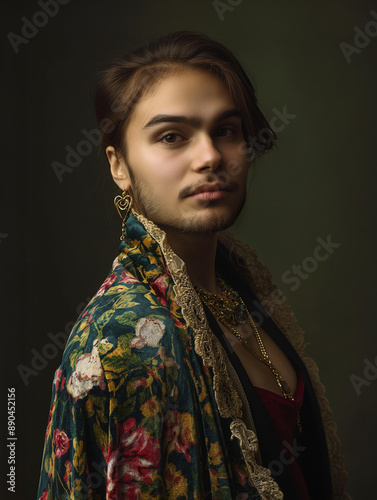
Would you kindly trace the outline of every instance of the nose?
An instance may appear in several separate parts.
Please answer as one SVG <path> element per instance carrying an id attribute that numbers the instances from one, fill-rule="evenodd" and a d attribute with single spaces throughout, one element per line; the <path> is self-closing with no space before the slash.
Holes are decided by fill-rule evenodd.
<path id="1" fill-rule="evenodd" d="M 192 165 L 193 170 L 198 172 L 202 171 L 207 170 L 215 171 L 221 166 L 223 158 L 221 153 L 214 143 L 211 137 L 206 133 L 201 133 L 197 139 L 197 143 L 194 151 Z"/>

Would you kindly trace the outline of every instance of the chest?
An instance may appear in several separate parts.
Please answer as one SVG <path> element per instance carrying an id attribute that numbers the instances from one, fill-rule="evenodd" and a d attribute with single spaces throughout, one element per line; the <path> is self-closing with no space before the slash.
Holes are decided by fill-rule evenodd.
<path id="1" fill-rule="evenodd" d="M 297 376 L 294 368 L 285 354 L 261 326 L 257 325 L 257 335 L 249 323 L 237 327 L 238 338 L 234 331 L 230 330 L 220 323 L 219 325 L 235 353 L 238 357 L 244 368 L 249 378 L 254 386 L 268 390 L 282 396 L 282 392 L 277 381 L 277 376 L 281 376 L 293 395 L 297 385 Z M 266 353 L 267 357 L 270 361 L 274 370 L 258 358 L 263 358 L 263 353 Z"/>

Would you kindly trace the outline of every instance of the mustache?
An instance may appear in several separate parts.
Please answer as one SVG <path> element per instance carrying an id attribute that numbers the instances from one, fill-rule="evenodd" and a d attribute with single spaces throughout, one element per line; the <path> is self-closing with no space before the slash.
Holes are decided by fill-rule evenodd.
<path id="1" fill-rule="evenodd" d="M 231 191 L 237 189 L 237 183 L 228 179 L 223 179 L 216 175 L 212 175 L 207 177 L 194 185 L 187 186 L 180 191 L 178 195 L 179 199 L 184 198 L 191 195 L 191 194 L 202 186 L 210 183 L 213 184 L 215 183 L 219 185 L 220 189 Z"/>

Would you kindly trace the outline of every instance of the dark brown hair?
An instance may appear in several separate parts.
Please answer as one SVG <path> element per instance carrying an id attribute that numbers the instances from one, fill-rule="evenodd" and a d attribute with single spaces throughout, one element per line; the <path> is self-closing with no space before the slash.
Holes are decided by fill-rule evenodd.
<path id="1" fill-rule="evenodd" d="M 134 107 L 163 77 L 189 67 L 207 70 L 217 75 L 226 86 L 237 107 L 242 114 L 245 139 L 249 145 L 253 144 L 253 155 L 260 156 L 273 147 L 276 136 L 258 106 L 254 88 L 243 68 L 236 58 L 225 46 L 200 33 L 189 31 L 177 31 L 164 36 L 113 61 L 109 66 L 99 73 L 95 102 L 97 120 L 102 134 L 102 146 L 104 150 L 110 145 L 118 152 L 126 156 L 126 146 L 123 141 L 125 128 L 129 121 Z"/>

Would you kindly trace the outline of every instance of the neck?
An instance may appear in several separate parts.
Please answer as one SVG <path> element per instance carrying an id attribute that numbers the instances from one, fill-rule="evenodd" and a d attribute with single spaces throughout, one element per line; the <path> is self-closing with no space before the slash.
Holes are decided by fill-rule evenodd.
<path id="1" fill-rule="evenodd" d="M 164 228 L 167 235 L 167 239 L 174 252 L 185 262 L 189 276 L 194 286 L 198 286 L 212 293 L 218 293 L 218 288 L 216 282 L 215 260 L 217 244 L 217 233 L 205 234 L 188 234 Z"/>

